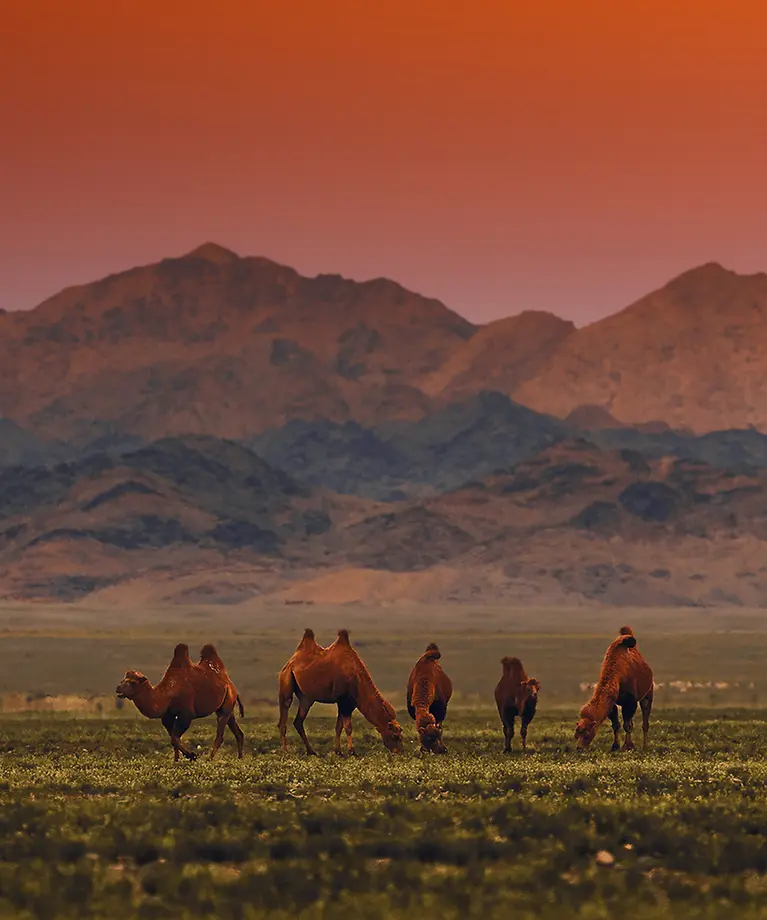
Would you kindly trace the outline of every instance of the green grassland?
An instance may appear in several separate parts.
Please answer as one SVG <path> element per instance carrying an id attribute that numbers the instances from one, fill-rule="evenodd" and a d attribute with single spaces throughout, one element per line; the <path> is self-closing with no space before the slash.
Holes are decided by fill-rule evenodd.
<path id="1" fill-rule="evenodd" d="M 310 716 L 309 729 L 325 756 L 310 758 L 300 754 L 294 735 L 289 756 L 277 752 L 273 712 L 245 718 L 246 757 L 238 762 L 229 740 L 217 759 L 175 764 L 160 724 L 134 718 L 88 719 L 36 715 L 0 719 L 0 917 L 75 917 L 396 918 L 418 914 L 442 917 L 612 917 L 629 910 L 632 917 L 767 917 L 767 722 L 756 712 L 660 711 L 653 727 L 651 750 L 628 755 L 608 753 L 610 731 L 601 732 L 591 752 L 573 751 L 571 719 L 541 715 L 530 728 L 534 750 L 504 756 L 497 718 L 490 712 L 455 709 L 446 723 L 447 756 L 420 756 L 411 724 L 407 726 L 407 751 L 392 757 L 359 716 L 355 717 L 359 757 L 341 759 L 330 753 L 333 720 L 328 709 Z M 195 722 L 187 738 L 204 753 L 213 738 L 212 723 Z M 601 868 L 594 857 L 604 849 L 616 859 L 612 868 Z"/>
<path id="2" fill-rule="evenodd" d="M 485 608 L 274 607 L 112 611 L 84 608 L 0 607 L 0 694 L 103 696 L 111 701 L 98 714 L 0 713 L 0 918 L 116 917 L 317 918 L 612 917 L 629 911 L 633 918 L 767 917 L 767 622 L 762 611 L 516 610 Z M 401 715 L 407 742 L 404 754 L 392 757 L 358 713 L 354 716 L 357 758 L 332 755 L 333 709 L 316 705 L 306 726 L 322 757 L 306 758 L 291 725 L 289 755 L 277 751 L 276 675 L 307 624 L 327 644 L 341 625 L 352 629 L 352 641 Z M 230 736 L 217 759 L 175 764 L 164 730 L 127 707 L 111 710 L 113 689 L 127 667 L 159 679 L 178 640 L 195 646 L 214 640 L 246 702 L 246 757 L 237 761 Z M 596 678 L 605 647 L 625 621 L 632 625 L 659 681 L 649 751 L 611 755 L 608 727 L 587 754 L 575 752 L 572 737 L 577 709 L 589 695 L 581 685 Z M 403 703 L 406 675 L 427 641 L 437 640 L 457 691 L 445 725 L 446 757 L 421 756 Z M 538 715 L 530 730 L 531 751 L 506 755 L 491 695 L 505 654 L 518 654 L 542 684 Z M 194 723 L 186 738 L 204 756 L 214 739 L 211 719 Z M 595 855 L 605 849 L 615 860 L 611 868 L 599 866 Z"/>

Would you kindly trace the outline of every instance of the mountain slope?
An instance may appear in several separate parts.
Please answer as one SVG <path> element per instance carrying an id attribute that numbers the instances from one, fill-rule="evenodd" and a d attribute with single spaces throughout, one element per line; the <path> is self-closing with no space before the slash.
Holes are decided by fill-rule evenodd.
<path id="1" fill-rule="evenodd" d="M 546 364 L 554 350 L 575 331 L 575 325 L 549 313 L 526 311 L 518 315 L 492 322 L 482 327 L 450 356 L 444 364 L 424 381 L 423 388 L 426 393 L 433 396 L 440 395 L 444 401 L 465 398 L 484 390 L 494 390 L 510 394 L 524 381 L 534 377 Z"/>
<path id="2" fill-rule="evenodd" d="M 474 326 L 436 301 L 417 295 L 386 279 L 357 283 L 332 274 L 306 279 L 291 269 L 260 258 L 242 258 L 209 243 L 186 256 L 135 269 L 62 292 L 31 311 L 0 315 L 0 414 L 46 435 L 83 441 L 92 437 L 94 421 L 148 438 L 187 432 L 240 438 L 295 418 L 357 419 L 370 422 L 393 416 L 417 416 L 430 402 L 418 387 L 421 380 L 438 368 L 455 349 L 474 333 Z"/>
<path id="3" fill-rule="evenodd" d="M 753 425 L 767 431 L 767 401 L 762 397 L 767 389 L 767 274 L 739 275 L 712 263 L 685 273 L 622 312 L 569 335 L 551 354 L 544 369 L 512 391 L 513 398 L 532 408 L 563 418 L 582 404 L 603 407 L 614 416 L 630 424 L 660 420 L 676 428 L 689 428 L 698 432 Z"/>

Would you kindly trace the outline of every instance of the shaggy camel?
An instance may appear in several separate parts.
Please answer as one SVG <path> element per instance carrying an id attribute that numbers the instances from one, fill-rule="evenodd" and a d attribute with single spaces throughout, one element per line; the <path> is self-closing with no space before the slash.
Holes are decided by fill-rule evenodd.
<path id="1" fill-rule="evenodd" d="M 430 643 L 423 654 L 416 663 L 410 675 L 407 686 L 407 707 L 410 717 L 415 720 L 421 743 L 421 751 L 441 754 L 448 752 L 442 740 L 442 726 L 452 692 L 452 684 L 439 663 L 441 654 L 437 644 Z"/>
<path id="2" fill-rule="evenodd" d="M 603 721 L 610 717 L 614 734 L 613 751 L 620 750 L 619 735 L 620 723 L 618 710 L 620 706 L 623 716 L 623 726 L 626 736 L 623 750 L 633 750 L 635 746 L 631 738 L 633 719 L 637 706 L 641 707 L 643 723 L 643 747 L 647 744 L 654 689 L 653 672 L 636 647 L 636 639 L 630 627 L 623 626 L 616 640 L 608 647 L 602 666 L 599 679 L 592 698 L 582 709 L 575 733 L 580 749 L 588 748 Z"/>
<path id="3" fill-rule="evenodd" d="M 174 752 L 174 760 L 178 762 L 181 754 L 192 761 L 198 756 L 182 744 L 181 738 L 188 729 L 193 719 L 205 717 L 215 713 L 217 717 L 217 730 L 211 754 L 212 760 L 222 743 L 225 727 L 229 727 L 236 740 L 239 759 L 243 756 L 244 735 L 234 716 L 235 704 L 239 707 L 240 717 L 244 716 L 244 709 L 238 693 L 214 647 L 206 644 L 201 650 L 199 663 L 192 663 L 187 644 L 178 644 L 175 649 L 172 660 L 160 682 L 155 687 L 140 671 L 127 671 L 123 680 L 116 689 L 116 696 L 132 700 L 141 713 L 151 719 L 160 719 L 168 732 Z"/>
<path id="4" fill-rule="evenodd" d="M 501 678 L 495 689 L 495 699 L 504 730 L 505 744 L 504 753 L 511 752 L 512 739 L 514 735 L 515 720 L 518 715 L 521 719 L 521 735 L 523 751 L 526 747 L 527 730 L 535 715 L 540 684 L 535 678 L 528 678 L 520 659 L 516 657 L 504 657 L 501 662 L 503 669 Z"/>
<path id="5" fill-rule="evenodd" d="M 340 741 L 342 728 L 346 730 L 348 755 L 354 755 L 352 736 L 352 714 L 355 708 L 378 730 L 387 749 L 394 753 L 400 753 L 402 730 L 396 719 L 395 710 L 382 696 L 376 687 L 368 670 L 350 644 L 348 630 L 340 629 L 337 640 L 326 649 L 317 644 L 312 629 L 307 629 L 296 650 L 281 671 L 279 677 L 279 727 L 283 751 L 287 751 L 286 731 L 288 714 L 294 694 L 298 700 L 298 710 L 294 720 L 294 725 L 309 755 L 316 754 L 307 737 L 303 723 L 314 702 L 337 703 L 338 711 L 335 732 L 335 753 L 342 754 Z"/>

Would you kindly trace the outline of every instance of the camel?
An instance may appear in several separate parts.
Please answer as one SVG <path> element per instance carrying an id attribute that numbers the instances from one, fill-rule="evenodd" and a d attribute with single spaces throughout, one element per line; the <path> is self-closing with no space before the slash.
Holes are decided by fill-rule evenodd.
<path id="1" fill-rule="evenodd" d="M 306 735 L 303 723 L 314 702 L 337 703 L 338 713 L 335 730 L 335 753 L 341 755 L 341 730 L 346 730 L 348 755 L 355 755 L 352 737 L 352 713 L 356 708 L 379 732 L 387 749 L 393 753 L 400 753 L 402 730 L 396 719 L 395 710 L 382 696 L 376 687 L 368 670 L 350 644 L 348 630 L 340 629 L 335 643 L 325 648 L 318 645 L 311 629 L 306 629 L 303 638 L 279 674 L 279 727 L 283 751 L 287 751 L 286 731 L 288 714 L 294 695 L 298 698 L 298 710 L 294 720 L 294 725 L 309 755 L 317 755 Z"/>
<path id="2" fill-rule="evenodd" d="M 430 643 L 426 648 L 425 652 L 417 661 L 410 675 L 407 686 L 407 707 L 410 717 L 415 721 L 421 744 L 421 751 L 440 754 L 448 752 L 442 740 L 442 726 L 452 692 L 452 684 L 439 663 L 441 652 L 436 644 Z"/>
<path id="3" fill-rule="evenodd" d="M 244 709 L 238 693 L 214 647 L 206 644 L 201 650 L 199 663 L 192 663 L 187 644 L 177 644 L 172 660 L 160 682 L 155 686 L 139 671 L 129 670 L 116 689 L 117 697 L 132 700 L 141 713 L 151 719 L 160 719 L 168 732 L 174 752 L 174 761 L 178 761 L 181 755 L 193 761 L 198 756 L 183 745 L 181 739 L 194 719 L 203 718 L 215 713 L 217 717 L 217 731 L 210 757 L 212 760 L 223 741 L 224 731 L 227 724 L 236 740 L 239 759 L 243 756 L 244 736 L 234 716 L 235 704 L 239 707 L 240 716 L 244 717 Z"/>
<path id="4" fill-rule="evenodd" d="M 519 657 L 504 657 L 501 661 L 503 670 L 501 678 L 495 689 L 495 698 L 498 710 L 504 729 L 505 744 L 503 753 L 510 753 L 512 748 L 512 739 L 514 735 L 515 720 L 518 715 L 521 719 L 521 731 L 522 749 L 526 749 L 527 730 L 535 715 L 540 684 L 536 679 L 528 677 Z"/>
<path id="5" fill-rule="evenodd" d="M 626 734 L 623 750 L 628 751 L 635 749 L 631 736 L 633 728 L 633 719 L 637 706 L 641 707 L 643 724 L 643 747 L 646 747 L 654 692 L 653 671 L 636 648 L 637 642 L 631 627 L 623 626 L 616 640 L 608 647 L 592 699 L 582 709 L 575 733 L 579 748 L 586 749 L 594 739 L 601 724 L 609 717 L 612 724 L 614 739 L 611 751 L 620 750 L 619 734 L 620 726 L 618 707 L 622 709 L 624 730 Z"/>

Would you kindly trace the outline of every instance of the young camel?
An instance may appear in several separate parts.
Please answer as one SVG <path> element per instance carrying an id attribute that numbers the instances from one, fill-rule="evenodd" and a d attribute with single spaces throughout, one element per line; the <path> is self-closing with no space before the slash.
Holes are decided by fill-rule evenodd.
<path id="1" fill-rule="evenodd" d="M 442 726 L 452 692 L 452 684 L 439 663 L 441 656 L 440 650 L 436 644 L 430 643 L 412 670 L 407 685 L 407 707 L 410 717 L 415 720 L 421 743 L 421 751 L 441 754 L 448 752 L 442 740 Z"/>
<path id="2" fill-rule="evenodd" d="M 283 751 L 287 751 L 286 731 L 288 714 L 294 694 L 298 700 L 298 710 L 294 720 L 294 725 L 305 746 L 307 754 L 315 755 L 304 728 L 304 721 L 314 702 L 337 703 L 338 711 L 335 732 L 335 753 L 341 754 L 340 738 L 342 729 L 346 730 L 348 755 L 354 755 L 352 736 L 352 713 L 356 708 L 378 730 L 387 749 L 393 753 L 400 753 L 402 730 L 396 719 L 395 709 L 381 696 L 368 670 L 350 644 L 348 630 L 340 629 L 337 640 L 326 649 L 317 644 L 312 630 L 307 629 L 296 650 L 281 671 L 279 677 L 279 727 Z"/>
<path id="3" fill-rule="evenodd" d="M 614 739 L 611 751 L 620 750 L 619 734 L 620 724 L 618 708 L 622 709 L 624 730 L 626 734 L 623 750 L 628 751 L 635 749 L 631 736 L 633 728 L 633 719 L 637 706 L 641 707 L 643 724 L 643 747 L 646 747 L 654 692 L 653 672 L 636 647 L 636 639 L 630 627 L 623 626 L 619 635 L 608 648 L 603 662 L 599 679 L 592 698 L 582 709 L 575 733 L 579 748 L 586 749 L 593 740 L 602 722 L 609 717 L 612 724 Z"/>
<path id="4" fill-rule="evenodd" d="M 172 660 L 160 682 L 155 687 L 140 671 L 127 671 L 123 680 L 116 689 L 116 696 L 132 700 L 141 713 L 151 719 L 160 719 L 168 732 L 174 752 L 174 760 L 178 761 L 181 755 L 193 761 L 198 756 L 182 744 L 181 738 L 188 729 L 193 719 L 205 717 L 215 713 L 217 717 L 217 731 L 210 757 L 213 758 L 223 741 L 224 731 L 227 724 L 236 740 L 239 759 L 243 756 L 244 736 L 234 716 L 235 704 L 239 707 L 240 717 L 244 716 L 244 709 L 238 693 L 214 647 L 206 644 L 202 649 L 199 663 L 192 663 L 187 644 L 178 644 L 175 649 Z"/>
<path id="5" fill-rule="evenodd" d="M 505 744 L 504 753 L 510 753 L 516 717 L 521 717 L 521 731 L 522 747 L 525 751 L 528 727 L 535 715 L 540 684 L 535 678 L 528 678 L 520 659 L 516 657 L 504 657 L 501 661 L 503 669 L 501 678 L 495 689 L 495 698 L 498 710 L 504 729 Z"/>

